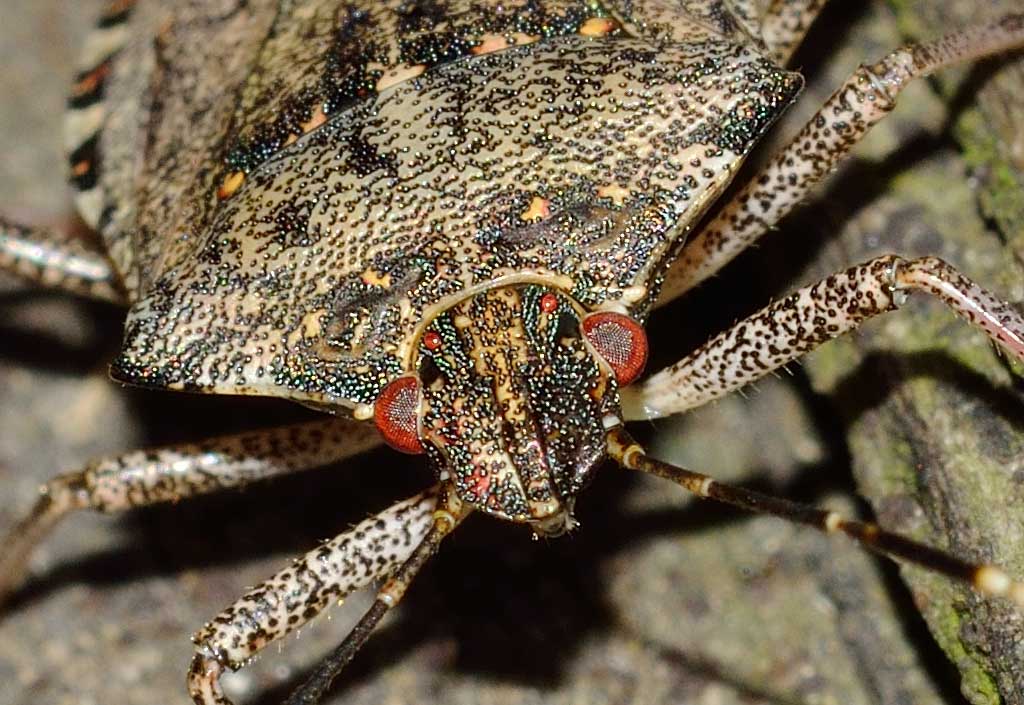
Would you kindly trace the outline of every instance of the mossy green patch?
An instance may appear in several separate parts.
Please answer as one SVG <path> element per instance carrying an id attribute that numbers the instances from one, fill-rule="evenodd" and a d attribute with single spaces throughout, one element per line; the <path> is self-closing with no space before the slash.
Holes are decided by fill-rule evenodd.
<path id="1" fill-rule="evenodd" d="M 966 110 L 957 122 L 954 133 L 956 138 L 963 148 L 965 161 L 971 169 L 982 176 L 978 179 L 980 190 L 980 205 L 985 216 L 992 219 L 1019 260 L 1024 260 L 1024 177 L 1006 157 L 1000 142 L 987 127 L 983 115 L 976 109 Z"/>

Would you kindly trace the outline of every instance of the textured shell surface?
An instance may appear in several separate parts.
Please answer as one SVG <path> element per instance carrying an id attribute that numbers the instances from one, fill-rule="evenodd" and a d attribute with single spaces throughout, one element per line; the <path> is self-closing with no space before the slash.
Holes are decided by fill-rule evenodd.
<path id="1" fill-rule="evenodd" d="M 409 369 L 420 335 L 435 315 L 480 290 L 507 283 L 537 283 L 563 291 L 587 309 L 614 308 L 643 320 L 656 295 L 660 276 L 692 227 L 769 124 L 791 103 L 803 82 L 766 59 L 753 33 L 752 3 L 394 1 L 362 2 L 260 0 L 150 2 L 142 0 L 102 25 L 86 59 L 86 74 L 103 79 L 91 108 L 87 95 L 70 119 L 69 132 L 94 134 L 71 158 L 92 168 L 76 171 L 80 210 L 99 230 L 132 298 L 123 347 L 113 366 L 114 377 L 133 384 L 219 393 L 271 395 L 336 408 L 372 403 L 387 383 Z"/>

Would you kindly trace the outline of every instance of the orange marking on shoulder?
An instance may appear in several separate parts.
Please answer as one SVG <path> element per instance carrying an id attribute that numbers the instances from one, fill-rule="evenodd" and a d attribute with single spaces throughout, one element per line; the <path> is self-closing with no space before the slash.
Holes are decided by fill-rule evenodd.
<path id="1" fill-rule="evenodd" d="M 471 49 L 473 55 L 481 55 L 503 50 L 514 45 L 524 45 L 534 43 L 540 39 L 540 35 L 531 35 L 520 32 L 516 32 L 508 35 L 485 34 L 481 39 L 481 43 Z"/>
<path id="2" fill-rule="evenodd" d="M 596 37 L 604 36 L 618 29 L 618 23 L 611 18 L 593 17 L 585 21 L 581 26 L 578 33 L 584 36 Z"/>
<path id="3" fill-rule="evenodd" d="M 514 45 L 525 45 L 535 43 L 540 39 L 540 35 L 531 35 L 520 32 L 516 32 L 511 35 Z"/>
<path id="4" fill-rule="evenodd" d="M 426 64 L 407 65 L 409 64 L 401 64 L 390 69 L 381 76 L 376 85 L 377 92 L 381 92 L 386 89 L 392 86 L 419 76 L 425 72 L 426 68 Z"/>
<path id="5" fill-rule="evenodd" d="M 299 124 L 304 133 L 307 133 L 326 123 L 327 118 L 323 110 L 322 104 L 318 104 L 310 119 L 306 122 Z"/>
<path id="6" fill-rule="evenodd" d="M 230 174 L 226 177 L 217 192 L 218 198 L 222 200 L 229 198 L 239 189 L 244 182 L 245 176 L 244 172 L 238 171 Z"/>
<path id="7" fill-rule="evenodd" d="M 498 51 L 507 48 L 509 44 L 505 37 L 501 35 L 491 35 L 484 35 L 480 44 L 472 48 L 471 52 L 475 55 L 481 55 Z"/>
<path id="8" fill-rule="evenodd" d="M 93 164 L 88 160 L 82 160 L 72 166 L 72 174 L 76 177 L 80 177 L 86 175 L 90 170 Z"/>
<path id="9" fill-rule="evenodd" d="M 533 221 L 545 219 L 550 216 L 550 201 L 535 195 L 531 201 L 528 209 L 522 213 L 520 217 L 525 221 Z"/>

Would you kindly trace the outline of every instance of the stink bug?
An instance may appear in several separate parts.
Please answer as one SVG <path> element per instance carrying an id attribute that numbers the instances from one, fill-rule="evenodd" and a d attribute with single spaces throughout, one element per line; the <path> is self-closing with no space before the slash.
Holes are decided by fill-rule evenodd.
<path id="1" fill-rule="evenodd" d="M 530 497 L 525 493 L 519 494 L 513 493 L 507 502 L 503 501 L 496 507 L 490 507 L 494 513 L 507 513 L 511 519 L 517 519 L 522 511 L 529 513 L 536 520 L 535 527 L 540 533 L 550 532 L 555 533 L 567 525 L 568 515 L 564 513 L 560 514 L 556 511 L 548 514 L 545 502 L 550 501 L 543 496 L 537 497 Z M 540 219 L 541 223 L 527 223 L 526 226 L 543 224 L 546 218 L 555 218 L 564 217 L 564 211 L 559 215 L 557 200 L 534 196 L 521 200 L 522 211 L 518 214 L 524 222 L 536 218 Z M 175 360 L 170 372 L 166 369 L 161 369 L 145 362 L 128 360 L 122 367 L 122 371 L 127 375 L 154 376 L 166 375 L 170 376 L 160 378 L 160 383 L 165 383 L 169 386 L 182 386 L 187 384 L 179 379 L 174 377 L 175 371 L 180 369 L 179 365 L 187 366 L 187 360 Z M 225 203 L 230 203 L 232 199 L 241 198 L 248 187 L 245 181 L 249 180 L 248 173 L 245 178 L 238 175 L 243 171 L 238 170 L 227 172 L 215 185 L 217 186 L 215 194 L 216 198 Z M 424 347 L 429 350 L 433 347 L 437 349 L 445 349 L 444 344 L 445 333 L 449 336 L 450 350 L 453 342 L 459 340 L 458 334 L 453 335 L 450 329 L 442 329 L 438 330 L 430 329 L 423 334 Z M 361 286 L 390 288 L 383 284 L 386 276 L 393 275 L 393 272 L 370 272 L 366 277 L 362 277 L 354 286 L 357 290 Z M 550 304 L 546 306 L 542 301 L 548 292 L 543 293 L 539 291 L 525 290 L 516 294 L 520 301 L 532 301 L 531 297 L 536 298 L 538 308 L 541 312 L 542 320 L 544 315 L 551 316 L 553 310 L 545 310 Z M 607 22 L 600 22 L 592 23 L 591 19 L 601 20 L 605 17 L 586 17 L 574 27 L 572 27 L 573 32 L 577 32 L 582 36 L 589 36 L 588 32 L 595 32 L 594 28 L 607 27 Z M 495 300 L 485 299 L 480 302 L 482 312 L 493 318 L 499 316 L 498 310 L 502 307 L 502 297 L 496 295 Z M 612 379 L 612 375 L 617 376 L 620 372 L 614 363 L 613 357 L 609 352 L 600 357 L 608 364 L 608 368 L 604 370 L 604 377 L 599 381 L 610 384 Z M 535 319 L 536 328 L 524 329 L 522 335 L 527 335 L 536 330 L 550 330 L 554 333 L 563 332 L 559 321 L 557 326 L 551 322 Z M 439 435 L 434 439 L 448 439 L 443 435 L 452 429 L 445 427 L 445 423 L 452 420 L 452 415 L 442 413 L 436 415 L 439 422 L 437 428 Z M 652 218 L 628 223 L 632 233 L 641 233 L 644 225 L 654 223 L 656 226 L 656 220 L 649 210 L 644 216 Z M 339 340 L 343 342 L 347 339 L 351 339 L 357 333 L 344 328 L 340 323 L 339 328 L 334 332 L 335 338 L 332 344 L 337 347 Z M 471 489 L 473 495 L 477 497 L 482 493 L 486 494 L 487 488 L 476 483 L 470 484 L 470 478 L 464 478 L 461 487 L 467 488 L 467 494 Z M 202 686 L 210 681 L 206 673 L 194 671 L 193 681 L 198 684 L 196 693 L 203 694 Z M 165 344 L 162 342 L 153 340 L 152 330 L 139 338 L 136 332 L 136 339 L 143 346 Z M 621 206 L 615 203 L 615 194 L 613 190 L 604 192 L 606 196 L 598 194 L 600 198 L 607 198 L 611 201 L 605 207 L 614 212 L 621 212 L 614 209 Z M 155 46 L 162 47 L 167 46 L 174 49 L 173 31 L 169 38 L 162 35 Z M 88 159 L 80 159 L 75 162 L 80 176 L 88 174 Z M 632 462 L 639 463 L 639 459 L 635 457 L 635 453 L 626 448 L 617 448 L 624 456 L 624 460 L 630 463 L 630 458 L 634 458 Z M 571 495 L 578 489 L 570 475 L 562 478 L 569 490 L 565 493 Z M 611 338 L 620 340 L 620 344 L 629 345 L 633 343 L 622 341 L 636 339 L 635 335 L 622 335 L 613 333 Z M 441 340 L 441 344 L 435 347 L 427 341 L 427 333 L 433 331 Z M 302 118 L 299 125 L 309 125 L 318 121 L 315 113 Z M 385 590 L 382 594 L 381 604 L 387 605 L 388 598 L 392 599 L 396 596 L 393 591 Z M 324 360 L 330 360 L 330 350 L 322 348 L 316 348 L 316 354 L 324 356 Z M 443 443 L 439 440 L 431 446 L 434 453 L 444 452 Z M 829 516 L 822 516 L 821 520 L 827 526 L 836 526 L 836 522 Z M 626 362 L 635 358 L 635 350 L 631 348 L 628 355 L 624 355 L 619 359 Z M 388 416 L 381 425 L 386 429 L 402 425 L 397 422 L 391 424 Z M 560 303 L 556 301 L 556 309 L 572 304 L 562 295 L 562 299 Z M 220 254 L 214 247 L 205 256 L 215 260 Z M 374 343 L 388 344 L 387 340 L 379 341 L 372 339 L 363 348 L 367 348 Z M 233 372 L 229 366 L 217 374 L 225 374 L 229 377 Z M 448 518 L 442 514 L 437 517 L 437 521 L 444 525 Z M 474 313 L 472 309 L 466 315 L 472 324 L 474 318 Z M 592 342 L 593 347 L 601 351 L 601 342 Z M 550 524 L 541 520 L 549 517 L 554 517 L 555 521 Z M 457 315 L 452 320 L 452 324 L 458 329 Z M 331 128 L 330 124 L 313 126 L 326 129 Z M 586 329 L 587 318 L 582 318 L 582 328 Z M 363 409 L 357 409 L 356 411 L 366 415 L 369 410 Z M 987 585 L 990 580 L 981 580 L 982 588 Z M 288 141 L 290 135 L 281 137 L 283 143 Z M 519 505 L 526 501 L 527 509 L 521 509 Z M 600 192 L 607 184 L 599 186 L 595 193 Z M 485 337 L 491 331 L 481 331 L 481 335 Z M 348 313 L 351 309 L 342 308 L 342 313 Z M 225 14 L 222 19 L 228 22 L 230 18 Z M 495 330 L 508 330 L 507 325 Z M 112 27 L 117 24 L 113 18 L 110 23 Z M 697 489 L 709 487 L 701 483 Z M 456 368 L 456 371 L 465 370 L 465 366 Z M 982 573 L 981 575 L 991 577 L 992 573 Z M 272 286 L 274 282 L 266 282 L 267 286 Z M 528 218 L 522 218 L 522 214 L 528 214 Z M 403 273 L 399 273 L 393 277 L 396 279 Z M 570 336 L 559 336 L 558 340 L 566 337 L 574 337 Z M 335 329 L 325 328 L 329 333 Z M 418 371 L 421 376 L 425 375 L 425 372 Z M 481 479 L 486 480 L 489 478 L 485 475 Z M 624 325 L 621 330 L 629 330 Z M 484 45 L 486 41 L 481 41 L 480 46 Z M 910 276 L 916 271 L 911 269 Z M 170 97 L 175 97 L 172 90 Z M 577 194 L 570 194 L 570 196 L 580 196 Z M 382 385 L 381 390 L 388 388 Z M 75 156 L 83 157 L 82 153 Z M 391 415 L 397 418 L 401 415 Z M 581 433 L 581 438 L 587 438 Z M 454 465 L 455 461 L 448 460 Z M 286 143 L 284 148 L 290 147 Z M 628 374 L 624 381 L 628 381 Z M 505 231 L 499 228 L 500 233 Z M 125 372 L 126 367 L 131 369 Z M 561 204 L 564 209 L 566 204 Z M 490 478 L 493 482 L 496 478 Z M 536 501 L 534 505 L 529 504 Z M 497 51 L 495 58 L 498 58 Z M 409 436 L 407 432 L 404 436 Z"/>

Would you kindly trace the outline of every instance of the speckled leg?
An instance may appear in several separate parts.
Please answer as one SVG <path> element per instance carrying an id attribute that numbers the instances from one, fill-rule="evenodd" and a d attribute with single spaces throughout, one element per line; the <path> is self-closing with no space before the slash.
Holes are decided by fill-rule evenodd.
<path id="1" fill-rule="evenodd" d="M 801 289 L 720 333 L 681 361 L 657 373 L 639 385 L 622 390 L 623 411 L 627 419 L 655 419 L 694 408 L 760 378 L 823 343 L 857 327 L 863 320 L 897 308 L 911 291 L 922 291 L 938 297 L 967 321 L 979 327 L 1011 354 L 1024 361 L 1024 316 L 941 260 L 929 257 L 909 261 L 893 256 L 883 256 L 829 277 L 816 284 Z"/>
<path id="2" fill-rule="evenodd" d="M 667 303 L 712 276 L 784 217 L 843 159 L 874 125 L 883 119 L 895 106 L 898 95 L 912 79 L 926 76 L 943 67 L 992 55 L 1024 45 L 1024 13 L 1005 17 L 996 22 L 966 29 L 932 42 L 899 49 L 874 65 L 859 68 L 785 148 L 758 174 L 687 244 L 669 272 L 659 297 L 659 304 Z"/>
<path id="3" fill-rule="evenodd" d="M 885 530 L 876 524 L 847 519 L 837 513 L 721 483 L 708 476 L 688 470 L 648 457 L 643 449 L 620 426 L 611 430 L 608 437 L 609 455 L 627 469 L 638 470 L 671 480 L 701 498 L 713 500 L 759 514 L 769 514 L 828 533 L 842 533 L 856 540 L 868 549 L 885 556 L 921 566 L 965 583 L 984 596 L 1008 598 L 1019 608 L 1024 608 L 1024 584 L 1011 578 L 1004 570 L 994 565 L 970 563 L 947 553 Z"/>
<path id="4" fill-rule="evenodd" d="M 379 590 L 373 606 L 336 651 L 293 698 L 292 702 L 315 702 L 316 696 L 328 687 L 334 676 L 353 656 L 385 613 L 400 600 L 415 574 L 437 548 L 442 538 L 460 522 L 465 514 L 449 512 L 448 495 L 436 488 L 397 504 L 321 545 L 244 595 L 192 637 L 197 651 L 188 674 L 188 689 L 196 705 L 230 705 L 218 682 L 225 669 L 237 670 L 262 648 L 303 625 L 322 611 L 332 601 L 338 600 L 376 579 L 391 575 L 391 579 Z"/>
<path id="5" fill-rule="evenodd" d="M 829 0 L 773 0 L 762 21 L 762 36 L 770 49 L 772 57 L 781 65 L 786 65 L 802 41 L 813 22 L 827 4 Z"/>
<path id="6" fill-rule="evenodd" d="M 0 218 L 0 270 L 4 270 L 42 286 L 56 289 L 87 297 L 122 304 L 126 303 L 125 293 L 112 264 L 102 251 L 90 248 L 83 242 L 47 229 L 36 229 L 20 226 Z"/>
<path id="7" fill-rule="evenodd" d="M 223 437 L 201 442 L 145 451 L 136 451 L 92 461 L 83 470 L 58 476 L 42 486 L 40 498 L 29 515 L 15 526 L 0 545 L 0 603 L 26 573 L 25 564 L 33 547 L 71 510 L 90 508 L 109 513 L 160 502 L 175 501 L 294 471 L 330 464 L 380 444 L 379 436 L 371 425 L 339 419 L 325 420 Z"/>

